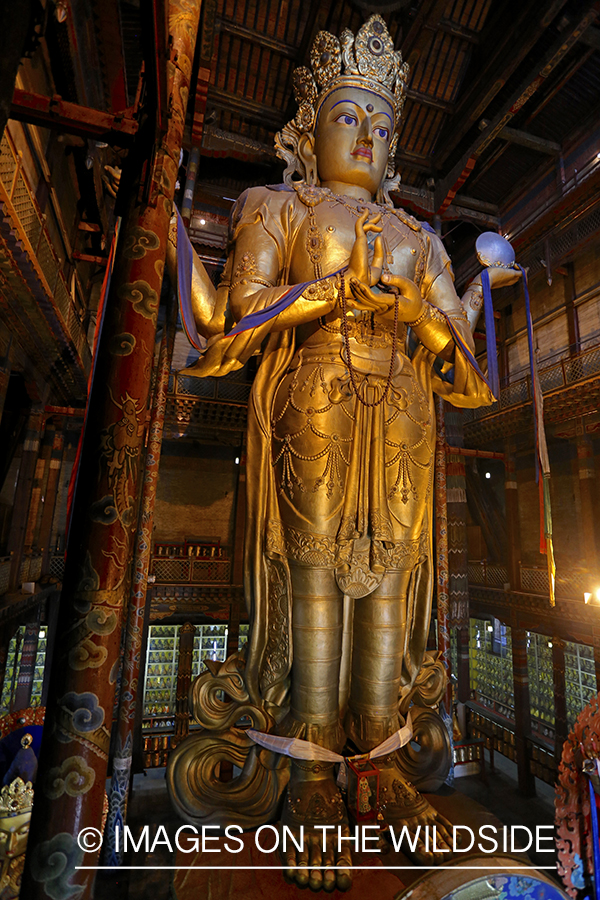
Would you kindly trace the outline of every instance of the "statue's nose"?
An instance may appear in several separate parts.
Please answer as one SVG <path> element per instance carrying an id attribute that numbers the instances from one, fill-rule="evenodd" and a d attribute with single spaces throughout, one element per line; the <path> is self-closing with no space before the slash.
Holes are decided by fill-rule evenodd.
<path id="1" fill-rule="evenodd" d="M 366 115 L 360 124 L 358 134 L 358 141 L 372 145 L 373 141 L 373 133 L 370 115 Z"/>

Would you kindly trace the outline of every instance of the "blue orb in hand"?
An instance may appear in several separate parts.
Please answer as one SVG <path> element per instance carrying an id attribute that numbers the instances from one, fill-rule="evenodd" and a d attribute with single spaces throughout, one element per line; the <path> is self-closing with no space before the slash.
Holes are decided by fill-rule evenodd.
<path id="1" fill-rule="evenodd" d="M 513 268 L 515 263 L 515 254 L 510 242 L 497 233 L 491 231 L 483 233 L 477 238 L 476 245 L 476 251 L 479 262 L 486 267 L 495 266 L 506 268 Z"/>

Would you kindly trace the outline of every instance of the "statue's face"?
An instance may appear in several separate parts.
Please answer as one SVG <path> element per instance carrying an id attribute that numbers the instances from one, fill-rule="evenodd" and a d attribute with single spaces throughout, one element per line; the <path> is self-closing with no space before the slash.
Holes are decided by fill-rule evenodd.
<path id="1" fill-rule="evenodd" d="M 22 814 L 10 817 L 0 818 L 0 859 L 12 858 L 20 855 L 25 852 L 29 830 L 31 811 Z"/>
<path id="2" fill-rule="evenodd" d="M 319 112 L 315 130 L 315 152 L 319 177 L 321 184 L 331 182 L 359 186 L 368 190 L 372 196 L 376 194 L 386 172 L 390 144 L 394 126 L 394 111 L 390 103 L 383 97 L 367 89 L 345 85 L 335 90 L 328 96 Z"/>

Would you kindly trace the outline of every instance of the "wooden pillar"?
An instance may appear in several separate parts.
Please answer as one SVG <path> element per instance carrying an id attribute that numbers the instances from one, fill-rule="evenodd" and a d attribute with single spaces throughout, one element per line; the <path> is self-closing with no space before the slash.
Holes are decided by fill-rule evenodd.
<path id="1" fill-rule="evenodd" d="M 245 435 L 238 468 L 238 482 L 237 486 L 234 531 L 233 559 L 231 581 L 233 585 L 242 585 L 244 580 L 244 543 L 246 508 L 246 437 Z M 239 640 L 239 628 L 241 612 L 241 601 L 237 598 L 232 601 L 229 620 L 226 657 L 237 652 Z"/>
<path id="2" fill-rule="evenodd" d="M 40 621 L 41 606 L 38 606 L 36 617 L 27 623 L 23 642 L 14 706 L 16 710 L 25 709 L 30 706 L 32 687 L 38 644 Z"/>
<path id="3" fill-rule="evenodd" d="M 447 452 L 446 471 L 448 538 L 449 606 L 448 629 L 468 628 L 469 616 L 468 567 L 467 531 L 467 507 L 465 465 L 464 456 Z M 464 447 L 463 415 L 462 410 L 447 405 L 445 409 L 446 444 L 453 447 Z"/>
<path id="4" fill-rule="evenodd" d="M 193 207 L 193 201 L 195 188 L 197 177 L 200 154 L 200 150 L 198 146 L 193 146 L 190 151 L 188 160 L 186 180 L 183 199 L 181 207 L 181 214 L 185 224 L 189 229 Z"/>
<path id="5" fill-rule="evenodd" d="M 126 820 L 133 753 L 134 726 L 140 688 L 139 678 L 142 659 L 142 645 L 149 570 L 152 548 L 153 521 L 165 416 L 168 384 L 175 334 L 175 303 L 166 315 L 159 355 L 151 413 L 137 535 L 132 571 L 133 575 L 125 627 L 125 643 L 116 718 L 117 728 L 109 802 L 109 813 L 105 827 L 104 858 L 107 865 L 121 866 L 123 856 L 122 845 L 117 852 L 115 841 L 115 827 L 122 828 Z"/>
<path id="6" fill-rule="evenodd" d="M 188 698 L 192 675 L 194 637 L 196 629 L 190 622 L 186 622 L 179 630 L 178 661 L 176 696 L 175 732 L 171 747 L 173 748 L 178 745 L 189 733 L 189 725 L 190 715 Z"/>
<path id="7" fill-rule="evenodd" d="M 0 695 L 2 691 L 6 674 L 6 670 L 10 641 L 14 632 L 14 626 L 7 624 L 0 628 Z"/>
<path id="8" fill-rule="evenodd" d="M 58 638 L 57 632 L 58 626 L 58 617 L 60 597 L 60 593 L 57 591 L 52 593 L 47 597 L 46 616 L 47 627 L 46 652 L 42 689 L 41 706 L 47 706 L 50 676 L 56 643 Z"/>
<path id="9" fill-rule="evenodd" d="M 43 553 L 42 568 L 42 573 L 46 574 L 49 570 L 49 563 L 53 550 L 51 543 L 52 526 L 57 503 L 59 480 L 62 463 L 64 443 L 63 431 L 59 428 L 54 433 L 53 441 L 49 463 L 48 474 L 43 501 L 43 508 L 40 523 L 38 543 Z"/>
<path id="10" fill-rule="evenodd" d="M 10 582 L 10 589 L 14 590 L 18 586 L 21 563 L 24 550 L 27 525 L 28 521 L 35 471 L 39 453 L 40 439 L 43 426 L 43 412 L 40 408 L 30 413 L 22 451 L 21 460 L 14 500 L 13 513 L 7 551 L 12 554 Z"/>
<path id="11" fill-rule="evenodd" d="M 166 133 L 157 138 L 153 110 L 145 110 L 135 144 L 126 160 L 122 178 L 123 217 L 105 309 L 103 329 L 97 346 L 94 379 L 91 389 L 77 485 L 72 514 L 59 618 L 60 639 L 53 663 L 38 776 L 40 785 L 53 783 L 53 790 L 39 792 L 33 811 L 21 892 L 29 900 L 47 900 L 55 894 L 56 866 L 60 863 L 61 890 L 86 900 L 92 896 L 93 871 L 79 866 L 96 866 L 100 847 L 84 854 L 76 839 L 83 829 L 101 826 L 113 703 L 120 648 L 123 607 L 129 592 L 129 571 L 134 549 L 143 443 L 168 230 L 179 160 L 201 0 L 171 0 L 169 6 L 170 60 L 166 62 L 168 75 Z M 77 765 L 77 789 L 66 791 L 67 775 Z M 161 56 L 168 47 L 156 48 Z"/>
<path id="12" fill-rule="evenodd" d="M 576 424 L 577 444 L 577 476 L 579 484 L 579 489 L 581 509 L 581 538 L 586 567 L 593 572 L 597 569 L 598 561 L 598 556 L 595 537 L 595 522 L 594 491 L 595 471 L 592 442 L 584 429 L 584 425 L 581 421 Z"/>
<path id="13" fill-rule="evenodd" d="M 0 421 L 1 421 L 9 383 L 11 367 L 10 356 L 10 346 L 5 356 L 0 363 Z"/>
<path id="14" fill-rule="evenodd" d="M 530 705 L 527 658 L 527 636 L 524 629 L 512 627 L 512 654 L 515 712 L 515 730 L 516 758 L 518 773 L 518 783 L 520 792 L 526 796 L 535 796 L 535 781 L 530 769 L 527 751 L 527 738 L 530 733 Z"/>
<path id="15" fill-rule="evenodd" d="M 43 500 L 49 465 L 56 429 L 53 421 L 49 419 L 46 423 L 38 457 L 35 467 L 24 545 L 24 552 L 28 553 L 37 548 L 37 540 L 39 536 L 39 522 L 43 508 Z"/>
<path id="16" fill-rule="evenodd" d="M 521 577 L 520 573 L 521 557 L 521 543 L 518 498 L 518 486 L 516 475 L 514 448 L 510 441 L 505 441 L 505 501 L 507 530 L 508 574 L 511 591 L 521 591 Z"/>
<path id="17" fill-rule="evenodd" d="M 435 527 L 437 606 L 438 648 L 442 654 L 448 677 L 444 700 L 445 710 L 448 715 L 452 714 L 451 668 L 450 651 L 450 636 L 448 624 L 449 606 L 448 540 L 446 461 L 445 405 L 442 398 L 436 397 L 437 435 L 435 457 Z"/>
<path id="18" fill-rule="evenodd" d="M 457 679 L 458 683 L 457 694 L 457 700 L 461 703 L 466 703 L 470 698 L 470 667 L 469 644 L 469 627 L 457 629 L 457 645 L 458 667 Z"/>
<path id="19" fill-rule="evenodd" d="M 576 292 L 574 268 L 574 262 L 568 262 L 563 265 L 567 272 L 564 282 L 565 312 L 566 310 L 569 346 L 569 351 L 571 356 L 576 356 L 580 351 L 580 338 L 578 318 L 578 313 L 575 306 Z"/>
<path id="20" fill-rule="evenodd" d="M 564 743 L 567 739 L 569 731 L 567 721 L 565 666 L 565 642 L 559 638 L 552 637 L 552 652 L 554 695 L 555 725 L 555 758 L 557 766 L 560 762 Z"/>

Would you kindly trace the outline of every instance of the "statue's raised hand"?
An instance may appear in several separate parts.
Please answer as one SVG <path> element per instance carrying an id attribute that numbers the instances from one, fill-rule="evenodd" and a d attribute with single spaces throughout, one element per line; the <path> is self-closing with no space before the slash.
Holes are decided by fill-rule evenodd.
<path id="1" fill-rule="evenodd" d="M 355 298 L 365 306 L 369 303 L 373 304 L 377 303 L 377 310 L 384 313 L 389 311 L 394 305 L 397 297 L 399 302 L 398 319 L 404 322 L 411 322 L 416 320 L 422 312 L 424 302 L 419 289 L 415 283 L 408 278 L 386 272 L 381 277 L 381 283 L 388 292 L 375 294 L 370 288 L 355 281 L 351 283 L 352 291 Z"/>
<path id="2" fill-rule="evenodd" d="M 351 253 L 348 266 L 344 274 L 345 281 L 350 287 L 354 299 L 352 307 L 373 312 L 385 312 L 389 305 L 387 301 L 383 302 L 380 294 L 369 290 L 380 281 L 383 263 L 383 245 L 380 235 L 382 228 L 379 224 L 382 214 L 378 214 L 369 220 L 369 211 L 367 208 L 357 220 L 355 226 L 355 239 Z M 369 248 L 367 238 L 369 231 L 379 234 L 374 243 L 373 257 L 369 265 Z M 364 294 L 358 296 L 353 288 L 356 284 L 364 289 Z"/>

